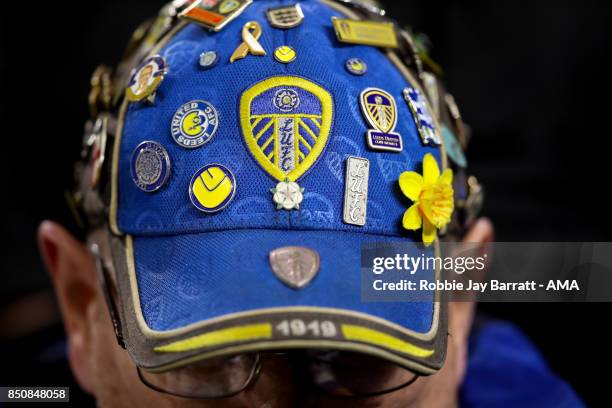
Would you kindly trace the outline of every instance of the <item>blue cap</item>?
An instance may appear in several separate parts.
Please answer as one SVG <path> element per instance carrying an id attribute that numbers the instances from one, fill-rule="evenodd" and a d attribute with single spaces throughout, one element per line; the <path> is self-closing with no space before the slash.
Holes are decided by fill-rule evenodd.
<path id="1" fill-rule="evenodd" d="M 280 1 L 255 1 L 217 33 L 193 23 L 180 22 L 149 54 L 164 57 L 167 72 L 155 90 L 154 102 L 123 102 L 113 156 L 110 224 L 117 237 L 113 247 L 127 347 L 139 367 L 159 371 L 202 358 L 260 350 L 318 348 L 358 351 L 384 358 L 424 374 L 435 372 L 444 362 L 447 332 L 444 308 L 434 292 L 424 301 L 386 303 L 361 301 L 361 250 L 364 243 L 421 242 L 421 235 L 402 228 L 402 218 L 412 203 L 400 191 L 398 180 L 404 171 L 422 172 L 424 156 L 431 154 L 442 168 L 442 146 L 423 144 L 418 119 L 404 98 L 404 89 L 413 88 L 425 93 L 410 71 L 381 48 L 339 42 L 331 19 L 353 17 L 349 9 L 327 2 L 307 0 L 300 2 L 305 19 L 299 26 L 286 30 L 273 27 L 265 14 L 270 8 L 291 5 Z M 346 165 L 349 157 L 369 160 L 367 214 L 363 227 L 345 222 Z M 271 253 L 286 247 L 308 248 L 321 264 L 315 277 L 299 288 L 288 284 L 275 273 Z M 243 41 L 243 26 L 256 21 L 262 29 L 258 41 L 267 56 L 250 55 L 231 63 L 230 58 Z M 375 129 L 364 115 L 362 93 L 372 89 L 381 91 L 383 106 L 388 95 L 395 105 L 372 115 L 383 115 Z M 155 171 L 155 154 L 168 155 L 165 184 L 151 192 L 141 186 Z M 325 335 L 318 330 L 294 331 L 279 328 L 285 321 L 300 320 L 306 324 L 331 322 Z M 298 185 L 293 209 L 284 208 L 271 191 Z M 280 63 L 273 54 L 281 46 L 291 47 L 297 55 L 291 63 Z M 356 75 L 347 68 L 347 61 L 357 58 L 367 65 L 367 72 Z M 199 56 L 210 51 L 217 53 L 216 65 L 202 69 Z M 386 135 L 393 146 L 400 136 L 401 152 L 384 149 Z M 143 153 L 138 147 L 147 142 L 163 147 Z M 140 167 L 143 176 L 136 183 L 134 177 Z M 290 137 L 289 148 L 283 146 L 283 137 Z"/>

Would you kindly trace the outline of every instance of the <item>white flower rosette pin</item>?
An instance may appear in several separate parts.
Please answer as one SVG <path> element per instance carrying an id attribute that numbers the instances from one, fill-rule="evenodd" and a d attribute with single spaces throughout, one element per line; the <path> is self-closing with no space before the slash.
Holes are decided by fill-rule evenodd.
<path id="1" fill-rule="evenodd" d="M 287 180 L 280 183 L 273 189 L 271 191 L 274 196 L 273 199 L 277 206 L 278 211 L 282 209 L 289 211 L 294 210 L 299 210 L 300 206 L 304 199 L 304 189 L 300 187 L 297 183 Z"/>

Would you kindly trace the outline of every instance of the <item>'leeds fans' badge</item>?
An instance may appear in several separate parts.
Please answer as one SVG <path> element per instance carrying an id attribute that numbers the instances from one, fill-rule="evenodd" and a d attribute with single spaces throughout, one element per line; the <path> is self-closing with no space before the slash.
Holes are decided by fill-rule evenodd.
<path id="1" fill-rule="evenodd" d="M 232 172 L 225 166 L 218 164 L 211 164 L 200 169 L 192 178 L 189 191 L 190 198 L 194 206 L 199 210 L 206 213 L 215 213 L 220 211 L 227 207 L 234 198 L 236 191 L 236 181 Z"/>
<path id="2" fill-rule="evenodd" d="M 320 269 L 320 256 L 316 251 L 303 247 L 285 247 L 277 249 L 269 253 L 269 259 L 271 267 L 276 277 L 282 282 L 292 288 L 298 290 L 303 288 L 313 281 L 318 274 Z"/>
<path id="3" fill-rule="evenodd" d="M 330 133 L 333 113 L 333 100 L 330 93 L 318 85 L 303 78 L 288 76 L 278 76 L 270 78 L 251 87 L 242 95 L 240 105 L 240 117 L 243 133 L 248 149 L 259 164 L 269 175 L 279 181 L 297 181 L 311 168 L 315 165 L 326 147 Z"/>
<path id="4" fill-rule="evenodd" d="M 178 15 L 181 18 L 194 22 L 214 31 L 219 31 L 228 23 L 242 13 L 246 7 L 251 4 L 253 0 L 197 0 Z"/>
<path id="5" fill-rule="evenodd" d="M 271 26 L 280 29 L 290 29 L 299 26 L 304 21 L 304 15 L 301 7 L 298 3 L 290 6 L 270 9 L 266 13 Z"/>
<path id="6" fill-rule="evenodd" d="M 427 103 L 426 99 L 420 91 L 413 87 L 409 86 L 403 90 L 404 98 L 413 114 L 420 135 L 424 145 L 441 145 L 441 141 L 439 129 L 437 127 Z"/>
<path id="7" fill-rule="evenodd" d="M 362 92 L 360 100 L 363 114 L 368 122 L 374 129 L 369 130 L 367 134 L 368 145 L 372 150 L 399 152 L 403 151 L 403 141 L 400 134 L 394 132 L 398 121 L 397 112 L 397 106 L 395 100 L 392 95 L 380 89 L 374 88 L 368 88 Z"/>
<path id="8" fill-rule="evenodd" d="M 132 156 L 131 165 L 131 172 L 134 183 L 144 192 L 151 193 L 160 190 L 168 179 L 170 172 L 170 159 L 166 150 L 158 143 L 150 141 L 145 141 L 136 148 Z"/>
<path id="9" fill-rule="evenodd" d="M 171 126 L 171 134 L 176 143 L 182 147 L 190 149 L 195 149 L 209 142 L 214 136 L 218 127 L 218 114 L 215 108 L 208 102 L 196 100 L 187 103 L 181 106 L 174 115 Z"/>
<path id="10" fill-rule="evenodd" d="M 145 60 L 133 73 L 126 91 L 126 95 L 129 102 L 139 102 L 151 97 L 152 97 L 164 79 L 167 72 L 167 65 L 165 59 L 158 55 L 156 55 Z"/>

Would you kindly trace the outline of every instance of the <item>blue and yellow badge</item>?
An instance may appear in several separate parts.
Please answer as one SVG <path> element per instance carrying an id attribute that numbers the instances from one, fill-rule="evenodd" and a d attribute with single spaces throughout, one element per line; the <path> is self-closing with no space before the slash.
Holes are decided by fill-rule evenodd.
<path id="1" fill-rule="evenodd" d="M 334 109 L 332 96 L 329 92 L 318 85 L 303 78 L 287 76 L 279 76 L 270 78 L 253 86 L 242 95 L 240 105 L 240 113 L 241 123 L 247 147 L 261 167 L 271 176 L 279 181 L 298 181 L 308 170 L 314 166 L 326 147 L 330 134 Z"/>
<path id="2" fill-rule="evenodd" d="M 187 103 L 181 106 L 174 115 L 171 126 L 171 134 L 176 143 L 180 146 L 189 149 L 195 149 L 209 142 L 214 136 L 218 127 L 218 114 L 214 106 L 208 102 L 196 100 Z"/>
<path id="3" fill-rule="evenodd" d="M 442 144 L 440 133 L 427 102 L 421 91 L 411 86 L 409 86 L 403 90 L 404 98 L 412 113 L 422 140 L 423 145 L 431 145 L 438 146 Z"/>
<path id="4" fill-rule="evenodd" d="M 225 166 L 218 164 L 213 164 L 202 167 L 192 178 L 189 191 L 190 198 L 194 206 L 199 210 L 206 213 L 215 213 L 220 211 L 227 207 L 234 198 L 236 191 L 236 179 L 232 172 Z"/>
<path id="5" fill-rule="evenodd" d="M 369 88 L 362 91 L 360 100 L 362 111 L 364 116 L 373 129 L 369 130 L 367 134 L 367 139 L 369 147 L 374 150 L 385 151 L 399 152 L 403 151 L 403 140 L 400 134 L 394 132 L 397 125 L 398 117 L 397 105 L 393 96 L 383 90 L 376 88 Z"/>

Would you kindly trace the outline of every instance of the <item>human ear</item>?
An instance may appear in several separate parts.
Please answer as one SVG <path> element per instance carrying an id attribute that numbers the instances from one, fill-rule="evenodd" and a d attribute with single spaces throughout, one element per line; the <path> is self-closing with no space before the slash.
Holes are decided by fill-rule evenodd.
<path id="1" fill-rule="evenodd" d="M 458 357 L 456 368 L 456 373 L 459 383 L 463 378 L 467 364 L 467 345 L 475 311 L 476 302 L 472 301 L 451 301 L 449 304 L 449 333 L 452 338 L 452 342 L 455 346 Z M 477 221 L 464 238 L 463 242 L 467 244 L 470 248 L 476 251 L 473 255 L 477 257 L 483 256 L 487 253 L 489 244 L 494 241 L 494 228 L 490 220 L 484 218 Z M 487 263 L 491 262 L 490 255 L 487 259 Z M 486 267 L 482 274 L 486 274 Z"/>
<path id="2" fill-rule="evenodd" d="M 68 340 L 68 351 L 71 368 L 82 388 L 88 392 L 92 392 L 92 386 L 91 345 L 92 321 L 88 318 L 90 309 L 95 306 L 97 292 L 96 287 L 97 283 L 95 265 L 91 255 L 86 247 L 61 226 L 48 220 L 39 225 L 38 234 L 38 241 L 41 254 L 52 279 L 62 315 Z"/>

